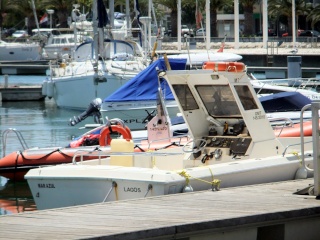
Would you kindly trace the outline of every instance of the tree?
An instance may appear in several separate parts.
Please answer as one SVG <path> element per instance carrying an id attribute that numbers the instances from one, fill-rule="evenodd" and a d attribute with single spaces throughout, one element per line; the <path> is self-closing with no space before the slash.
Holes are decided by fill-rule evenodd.
<path id="1" fill-rule="evenodd" d="M 260 2 L 259 0 L 240 0 L 240 2 L 242 5 L 244 13 L 244 27 L 243 34 L 247 36 L 251 35 L 255 33 L 254 27 L 254 23 L 253 10 L 254 5 Z"/>
<path id="2" fill-rule="evenodd" d="M 68 27 L 68 21 L 67 23 L 68 18 L 71 14 L 72 9 L 72 5 L 78 2 L 79 1 L 61 0 L 42 0 L 40 6 L 43 9 L 54 9 L 55 11 L 54 15 L 55 14 L 58 18 L 58 21 L 60 25 L 60 27 Z"/>
<path id="3" fill-rule="evenodd" d="M 0 0 L 0 29 L 2 29 L 4 22 L 4 16 L 6 16 L 11 12 L 15 10 L 16 9 L 12 6 L 14 5 L 10 3 L 10 0 Z"/>
<path id="4" fill-rule="evenodd" d="M 287 23 L 288 27 L 288 32 L 291 36 L 292 30 L 292 0 L 269 0 L 268 5 L 268 10 L 269 14 L 274 15 L 280 16 L 282 15 L 287 17 L 288 21 Z M 298 19 L 297 16 L 302 15 L 308 15 L 311 11 L 312 7 L 310 4 L 306 4 L 305 0 L 295 0 L 295 6 L 296 20 Z"/>

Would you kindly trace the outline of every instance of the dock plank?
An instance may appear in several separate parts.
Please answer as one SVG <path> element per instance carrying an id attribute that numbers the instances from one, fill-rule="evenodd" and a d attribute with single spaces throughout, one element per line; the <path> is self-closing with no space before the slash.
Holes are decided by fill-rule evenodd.
<path id="1" fill-rule="evenodd" d="M 297 190 L 302 189 L 313 183 L 312 179 L 263 184 L 223 189 L 219 191 L 207 191 L 170 195 L 148 198 L 86 205 L 48 210 L 44 210 L 0 217 L 0 239 L 83 239 L 91 238 L 116 239 L 139 239 L 163 236 L 169 236 L 196 231 L 244 226 L 260 223 L 273 221 L 288 220 L 296 218 L 320 217 L 320 201 L 316 200 L 314 196 L 292 194 Z"/>

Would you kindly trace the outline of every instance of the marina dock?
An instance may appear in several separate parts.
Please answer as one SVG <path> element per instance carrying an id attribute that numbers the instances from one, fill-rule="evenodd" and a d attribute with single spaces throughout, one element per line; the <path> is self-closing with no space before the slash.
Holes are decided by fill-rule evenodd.
<path id="1" fill-rule="evenodd" d="M 42 95 L 42 86 L 40 85 L 34 85 L 28 86 L 30 85 L 26 85 L 24 86 L 20 85 L 18 86 L 7 86 L 9 87 L 0 86 L 0 102 L 11 101 L 41 101 L 45 99 L 45 96 Z"/>
<path id="2" fill-rule="evenodd" d="M 306 179 L 222 189 L 218 191 L 211 190 L 131 200 L 104 203 L 30 212 L 13 215 L 0 216 L 0 226 L 1 230 L 0 239 L 201 239 L 255 239 L 259 240 L 270 239 L 319 239 L 320 215 L 320 202 L 315 196 L 294 194 L 298 191 L 305 193 L 304 189 L 313 184 L 314 179 Z"/>
<path id="3" fill-rule="evenodd" d="M 46 74 L 46 72 L 49 68 L 49 61 L 45 60 L 40 60 L 38 61 L 1 61 L 0 64 L 0 71 L 2 75 L 9 74 L 9 75 L 14 74 Z"/>

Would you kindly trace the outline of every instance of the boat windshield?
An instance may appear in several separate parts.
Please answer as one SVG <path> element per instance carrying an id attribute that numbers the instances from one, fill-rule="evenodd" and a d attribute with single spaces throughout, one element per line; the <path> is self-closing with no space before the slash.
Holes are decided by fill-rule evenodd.
<path id="1" fill-rule="evenodd" d="M 242 104 L 244 109 L 247 110 L 259 109 L 256 102 L 252 95 L 252 94 L 247 85 L 236 85 L 234 86 L 237 93 Z"/>
<path id="2" fill-rule="evenodd" d="M 196 88 L 202 101 L 206 108 L 208 112 L 211 116 L 228 117 L 241 117 L 241 114 L 237 104 L 232 93 L 229 85 L 197 85 Z"/>
<path id="3" fill-rule="evenodd" d="M 194 98 L 190 90 L 188 85 L 182 84 L 176 84 L 172 86 L 174 90 L 184 111 L 199 109 L 199 107 Z"/>

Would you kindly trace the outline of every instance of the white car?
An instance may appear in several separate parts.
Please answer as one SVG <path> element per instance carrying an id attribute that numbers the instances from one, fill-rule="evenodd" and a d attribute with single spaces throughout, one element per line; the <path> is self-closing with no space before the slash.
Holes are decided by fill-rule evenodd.
<path id="1" fill-rule="evenodd" d="M 12 35 L 12 37 L 18 38 L 22 37 L 26 37 L 29 36 L 27 31 L 23 30 L 19 30 L 15 31 Z"/>
<path id="2" fill-rule="evenodd" d="M 206 34 L 206 30 L 203 28 L 201 28 L 196 31 L 196 36 L 205 36 Z"/>
<path id="3" fill-rule="evenodd" d="M 192 29 L 190 28 L 186 25 L 182 25 L 181 28 L 181 35 L 184 36 L 186 34 L 192 37 L 193 37 L 194 34 Z"/>

